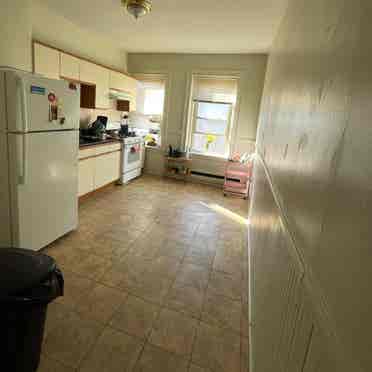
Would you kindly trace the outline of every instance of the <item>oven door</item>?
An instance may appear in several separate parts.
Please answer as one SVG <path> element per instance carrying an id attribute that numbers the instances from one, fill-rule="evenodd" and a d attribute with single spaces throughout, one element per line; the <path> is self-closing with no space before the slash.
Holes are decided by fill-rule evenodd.
<path id="1" fill-rule="evenodd" d="M 124 173 L 131 171 L 135 169 L 141 168 L 142 160 L 142 151 L 140 142 L 135 144 L 129 144 L 124 146 L 124 165 L 123 169 Z"/>

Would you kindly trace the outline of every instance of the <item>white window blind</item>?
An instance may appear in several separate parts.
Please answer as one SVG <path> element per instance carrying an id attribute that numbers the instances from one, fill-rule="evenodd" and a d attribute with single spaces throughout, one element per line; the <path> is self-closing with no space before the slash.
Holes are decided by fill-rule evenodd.
<path id="1" fill-rule="evenodd" d="M 208 77 L 195 77 L 193 81 L 193 100 L 206 101 L 219 102 L 232 103 L 234 104 L 236 100 L 237 90 L 237 79 L 228 78 Z"/>
<path id="2" fill-rule="evenodd" d="M 228 157 L 231 133 L 231 125 L 237 94 L 237 79 L 221 77 L 211 77 L 194 76 L 192 87 L 192 115 L 190 119 L 190 129 L 189 146 L 192 152 L 200 154 L 224 157 Z"/>
<path id="3" fill-rule="evenodd" d="M 163 79 L 148 78 L 146 79 L 140 80 L 138 92 L 137 97 L 137 111 L 145 115 L 151 115 L 162 116 L 164 108 L 165 88 L 165 80 Z"/>

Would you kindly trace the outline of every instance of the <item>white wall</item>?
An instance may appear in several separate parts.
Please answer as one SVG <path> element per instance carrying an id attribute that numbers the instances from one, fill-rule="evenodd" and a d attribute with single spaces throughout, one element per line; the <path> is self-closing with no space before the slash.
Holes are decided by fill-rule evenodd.
<path id="1" fill-rule="evenodd" d="M 259 156 L 255 164 L 254 179 L 254 192 L 250 216 L 251 290 L 252 325 L 251 330 L 252 372 L 343 371 L 371 371 L 372 298 L 370 288 L 372 277 L 372 191 L 372 123 L 372 46 L 370 38 L 372 33 L 372 4 L 370 0 L 292 0 L 269 59 L 257 144 Z M 305 363 L 305 367 L 297 368 L 286 359 L 288 355 Z M 290 339 L 283 332 L 291 328 Z M 285 281 L 289 274 L 291 279 L 290 284 Z"/>
<path id="2" fill-rule="evenodd" d="M 2 0 L 0 7 L 1 22 L 0 23 L 0 66 L 8 66 L 28 71 L 32 70 L 31 39 L 32 26 L 31 21 L 31 0 Z"/>
<path id="3" fill-rule="evenodd" d="M 121 48 L 117 47 L 115 41 L 103 37 L 93 32 L 84 29 L 72 23 L 66 19 L 54 13 L 36 0 L 1 0 L 0 42 L 0 66 L 8 66 L 28 71 L 32 71 L 32 39 L 36 39 L 40 41 L 76 54 L 78 55 L 120 70 L 126 71 L 126 53 Z"/>
<path id="4" fill-rule="evenodd" d="M 99 34 L 76 25 L 65 18 L 55 13 L 40 2 L 36 0 L 32 0 L 32 38 L 77 55 L 125 72 L 127 68 L 126 52 L 119 48 L 114 40 L 104 37 Z M 109 22 L 108 19 L 103 21 Z"/>
<path id="5" fill-rule="evenodd" d="M 259 54 L 253 55 L 217 55 L 195 54 L 153 54 L 129 53 L 128 58 L 128 72 L 133 73 L 160 73 L 168 75 L 169 83 L 168 97 L 169 95 L 168 108 L 169 108 L 166 126 L 167 130 L 163 135 L 163 144 L 165 148 L 169 144 L 176 146 L 182 146 L 182 140 L 185 129 L 185 113 L 189 89 L 188 85 L 191 79 L 192 73 L 212 73 L 225 75 L 234 74 L 239 75 L 239 90 L 240 100 L 237 114 L 236 131 L 234 136 L 233 151 L 242 152 L 251 151 L 254 147 L 259 110 L 266 67 L 267 56 Z M 163 169 L 163 154 L 151 148 L 147 155 L 146 170 L 152 173 L 161 173 Z M 194 166 L 202 171 L 222 174 L 224 169 L 224 161 L 195 159 Z"/>

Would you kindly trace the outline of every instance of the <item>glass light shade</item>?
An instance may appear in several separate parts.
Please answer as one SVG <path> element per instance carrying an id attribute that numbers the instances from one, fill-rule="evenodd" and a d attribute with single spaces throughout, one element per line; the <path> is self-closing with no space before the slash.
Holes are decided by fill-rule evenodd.
<path id="1" fill-rule="evenodd" d="M 151 11 L 151 5 L 152 7 L 151 1 L 147 0 L 124 0 L 123 3 L 129 13 L 133 15 L 136 19 L 145 15 Z"/>

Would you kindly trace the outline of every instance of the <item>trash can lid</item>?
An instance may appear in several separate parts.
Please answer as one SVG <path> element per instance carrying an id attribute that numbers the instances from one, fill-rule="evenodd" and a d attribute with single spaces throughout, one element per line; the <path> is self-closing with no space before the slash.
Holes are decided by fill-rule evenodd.
<path id="1" fill-rule="evenodd" d="M 12 248 L 0 248 L 0 299 L 5 298 L 18 293 L 32 288 L 47 279 L 50 274 L 56 267 L 54 259 L 44 254 L 39 253 L 24 249 Z"/>

